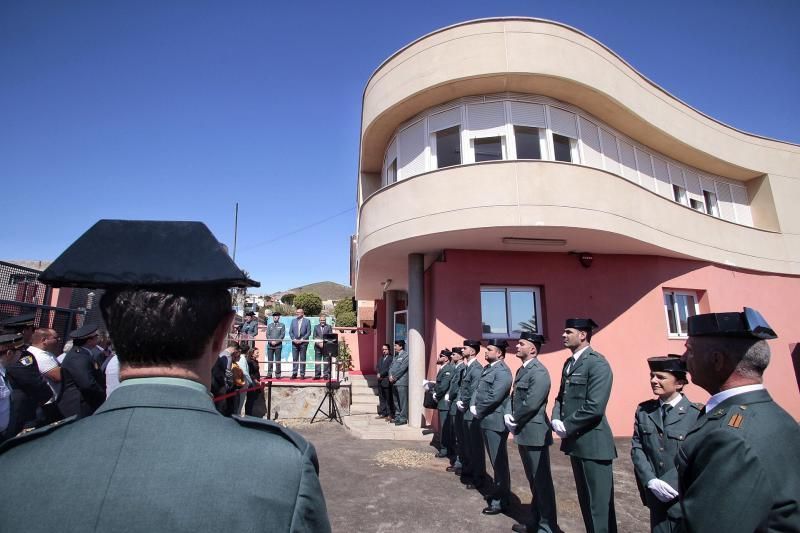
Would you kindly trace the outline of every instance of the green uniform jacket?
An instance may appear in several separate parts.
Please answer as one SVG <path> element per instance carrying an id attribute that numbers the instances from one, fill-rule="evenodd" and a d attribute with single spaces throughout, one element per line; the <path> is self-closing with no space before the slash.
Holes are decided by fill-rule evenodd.
<path id="1" fill-rule="evenodd" d="M 561 442 L 561 451 L 577 458 L 593 460 L 612 460 L 617 456 L 610 427 L 605 416 L 605 410 L 610 395 L 613 379 L 611 368 L 605 358 L 599 353 L 588 347 L 567 374 L 566 368 L 573 357 L 568 358 L 564 365 L 559 392 L 556 398 L 551 419 L 560 420 L 565 424 L 567 436 Z"/>
<path id="2" fill-rule="evenodd" d="M 758 390 L 737 395 L 727 399 L 700 418 L 680 445 L 676 460 L 680 482 L 680 499 L 683 515 L 683 530 L 693 532 L 717 531 L 722 532 L 779 532 L 800 531 L 800 429 L 796 421 L 774 401 L 766 390 Z"/>
<path id="3" fill-rule="evenodd" d="M 393 384 L 394 386 L 407 387 L 409 382 L 408 371 L 409 359 L 406 351 L 402 350 L 393 357 L 389 372 L 390 376 L 394 377 L 396 381 Z"/>
<path id="4" fill-rule="evenodd" d="M 476 418 L 480 420 L 480 428 L 499 432 L 507 431 L 504 421 L 504 414 L 510 412 L 509 404 L 512 381 L 511 373 L 504 361 L 500 360 L 494 364 L 487 365 L 484 369 L 479 380 L 472 402 L 476 409 Z"/>
<path id="5" fill-rule="evenodd" d="M 467 366 L 464 372 L 458 395 L 458 400 L 462 402 L 466 409 L 464 412 L 464 421 L 471 421 L 473 416 L 469 408 L 471 400 L 478 386 L 483 370 L 483 366 L 475 359 L 473 363 Z"/>
<path id="6" fill-rule="evenodd" d="M 314 448 L 300 436 L 269 421 L 249 417 L 225 418 L 216 411 L 207 392 L 178 382 L 186 381 L 157 379 L 121 385 L 94 415 L 75 422 L 57 423 L 12 440 L 0 447 L 0 531 L 48 532 L 61 531 L 185 532 L 218 531 L 330 532 L 324 497 L 319 483 L 317 458 Z"/>
<path id="7" fill-rule="evenodd" d="M 465 365 L 461 362 L 460 364 L 454 365 L 452 378 L 450 384 L 448 395 L 450 402 L 449 411 L 451 415 L 454 415 L 458 412 L 456 403 L 460 397 L 458 395 L 459 391 L 465 371 Z"/>
<path id="8" fill-rule="evenodd" d="M 516 444 L 527 446 L 538 446 L 551 445 L 553 441 L 548 419 L 546 413 L 546 406 L 551 387 L 550 377 L 548 371 L 537 359 L 533 359 L 527 366 L 520 367 L 514 381 L 514 391 L 512 395 L 512 415 L 517 426 L 514 431 L 514 440 Z"/>
<path id="9" fill-rule="evenodd" d="M 449 406 L 445 399 L 445 395 L 449 392 L 450 386 L 455 373 L 455 367 L 452 363 L 448 362 L 437 372 L 436 383 L 434 390 L 437 398 L 437 409 L 445 411 L 449 410 Z"/>
<path id="10" fill-rule="evenodd" d="M 664 507 L 668 515 L 675 518 L 680 518 L 680 508 L 676 501 L 661 503 L 646 486 L 651 479 L 657 478 L 667 483 L 677 490 L 679 488 L 677 468 L 675 462 L 679 444 L 685 439 L 688 432 L 695 424 L 700 414 L 702 404 L 692 404 L 687 397 L 683 396 L 677 405 L 668 412 L 666 422 L 662 425 L 659 399 L 644 401 L 637 407 L 631 447 L 631 455 L 638 487 L 643 504 L 649 507 L 654 506 Z"/>

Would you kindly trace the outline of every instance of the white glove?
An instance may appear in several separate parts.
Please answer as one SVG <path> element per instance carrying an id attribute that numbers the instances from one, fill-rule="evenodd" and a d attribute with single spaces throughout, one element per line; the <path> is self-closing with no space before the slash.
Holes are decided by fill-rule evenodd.
<path id="1" fill-rule="evenodd" d="M 450 403 L 449 393 L 450 392 L 446 393 L 444 398 L 446 402 Z"/>
<path id="2" fill-rule="evenodd" d="M 514 421 L 513 415 L 509 414 L 505 414 L 504 417 L 504 423 L 509 432 L 513 432 L 517 425 Z"/>
<path id="3" fill-rule="evenodd" d="M 438 401 L 437 396 L 438 395 L 434 392 L 433 391 L 432 396 L 435 401 Z"/>
<path id="4" fill-rule="evenodd" d="M 460 400 L 456 402 L 457 406 L 458 409 L 463 412 L 464 410 L 465 412 L 465 407 L 462 401 Z"/>
<path id="5" fill-rule="evenodd" d="M 553 429 L 560 438 L 565 438 L 567 433 L 566 432 L 566 428 L 561 420 L 552 420 L 551 423 Z"/>
<path id="6" fill-rule="evenodd" d="M 660 502 L 667 502 L 672 500 L 680 494 L 670 485 L 659 478 L 654 478 L 647 482 L 647 487 L 656 497 Z"/>
<path id="7" fill-rule="evenodd" d="M 477 416 L 477 411 L 476 406 L 472 405 L 470 407 L 470 412 L 471 412 L 473 416 Z"/>

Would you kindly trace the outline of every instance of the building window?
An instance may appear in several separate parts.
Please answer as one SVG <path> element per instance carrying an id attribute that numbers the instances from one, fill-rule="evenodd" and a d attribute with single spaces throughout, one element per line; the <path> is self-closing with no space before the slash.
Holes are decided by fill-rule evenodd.
<path id="1" fill-rule="evenodd" d="M 540 315 L 540 289 L 535 287 L 481 287 L 481 311 L 482 333 L 483 338 L 519 338 L 522 331 L 532 331 L 537 333 L 541 332 Z"/>
<path id="2" fill-rule="evenodd" d="M 565 162 L 572 162 L 572 140 L 568 137 L 556 134 L 553 134 L 553 140 L 555 160 Z"/>
<path id="3" fill-rule="evenodd" d="M 514 126 L 514 130 L 516 150 L 516 155 L 517 159 L 541 159 L 540 129 L 531 127 L 519 126 Z"/>
<path id="4" fill-rule="evenodd" d="M 694 199 L 690 199 L 690 207 L 695 210 L 701 212 L 705 212 L 705 208 L 702 202 L 698 200 Z"/>
<path id="5" fill-rule="evenodd" d="M 436 168 L 444 168 L 461 164 L 461 150 L 460 127 L 456 126 L 436 132 L 435 136 L 436 142 L 435 148 L 436 162 Z"/>
<path id="6" fill-rule="evenodd" d="M 695 292 L 685 291 L 664 290 L 664 303 L 669 336 L 686 337 L 688 317 L 696 315 L 699 311 L 698 304 L 698 299 Z"/>
<path id="7" fill-rule="evenodd" d="M 395 157 L 387 168 L 387 184 L 391 184 L 397 182 L 397 160 Z"/>
<path id="8" fill-rule="evenodd" d="M 473 138 L 473 144 L 476 162 L 502 160 L 503 158 L 503 148 L 502 137 L 496 136 L 497 137 Z"/>
<path id="9" fill-rule="evenodd" d="M 707 214 L 717 217 L 719 217 L 719 212 L 718 207 L 717 198 L 716 194 L 707 190 L 703 190 L 703 193 L 705 201 L 705 210 Z"/>
<path id="10" fill-rule="evenodd" d="M 673 197 L 676 202 L 684 205 L 688 205 L 687 201 L 686 190 L 682 187 L 678 185 L 672 184 L 673 192 Z"/>

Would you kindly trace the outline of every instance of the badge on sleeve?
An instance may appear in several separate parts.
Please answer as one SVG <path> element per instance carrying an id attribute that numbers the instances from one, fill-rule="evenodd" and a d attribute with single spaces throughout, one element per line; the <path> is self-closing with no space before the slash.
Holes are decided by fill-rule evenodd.
<path id="1" fill-rule="evenodd" d="M 34 360 L 32 355 L 27 355 L 20 358 L 19 361 L 23 366 L 28 366 L 32 365 Z"/>

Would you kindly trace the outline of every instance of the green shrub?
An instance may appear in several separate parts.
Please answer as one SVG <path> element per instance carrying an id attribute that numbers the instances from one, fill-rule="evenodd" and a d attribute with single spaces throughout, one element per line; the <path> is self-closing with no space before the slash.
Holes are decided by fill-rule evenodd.
<path id="1" fill-rule="evenodd" d="M 286 293 L 288 294 L 284 294 L 281 298 L 281 302 L 288 305 L 293 305 L 294 300 L 296 297 L 296 295 L 292 293 Z"/>
<path id="2" fill-rule="evenodd" d="M 306 316 L 318 316 L 322 310 L 322 302 L 321 297 L 313 293 L 301 293 L 295 297 L 293 303 L 296 308 L 302 308 Z"/>
<path id="3" fill-rule="evenodd" d="M 337 327 L 355 327 L 357 324 L 357 317 L 355 311 L 343 311 L 335 317 Z"/>

